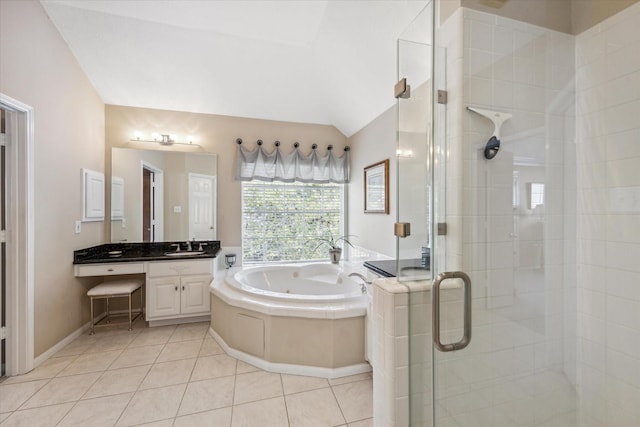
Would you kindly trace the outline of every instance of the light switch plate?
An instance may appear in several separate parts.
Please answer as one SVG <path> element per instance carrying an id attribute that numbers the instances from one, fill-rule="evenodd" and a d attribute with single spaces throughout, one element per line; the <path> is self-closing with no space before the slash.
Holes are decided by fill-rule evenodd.
<path id="1" fill-rule="evenodd" d="M 174 206 L 173 208 L 173 212 L 176 213 L 181 213 L 181 206 Z"/>
<path id="2" fill-rule="evenodd" d="M 81 226 L 82 222 L 80 220 L 76 220 L 75 223 L 75 234 L 80 234 L 81 232 Z"/>

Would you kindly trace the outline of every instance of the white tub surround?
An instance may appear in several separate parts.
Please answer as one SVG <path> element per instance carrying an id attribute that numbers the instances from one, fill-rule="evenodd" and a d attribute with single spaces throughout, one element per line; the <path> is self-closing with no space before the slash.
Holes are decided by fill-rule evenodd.
<path id="1" fill-rule="evenodd" d="M 347 276 L 347 270 L 328 264 L 297 265 L 258 267 L 242 270 L 230 270 L 225 278 L 214 281 L 211 285 L 211 334 L 229 354 L 263 369 L 276 372 L 333 378 L 370 371 L 371 367 L 365 360 L 365 341 L 368 298 L 362 294 L 360 284 Z"/>
<path id="2" fill-rule="evenodd" d="M 428 345 L 431 341 L 431 280 L 405 282 L 401 283 L 395 278 L 380 278 L 373 281 L 373 360 L 374 426 L 395 427 L 409 426 L 410 416 L 409 393 L 410 385 L 409 365 L 411 360 L 415 372 L 420 372 L 423 376 L 421 381 L 427 384 L 431 384 L 431 377 L 424 377 L 430 373 L 431 358 L 424 359 L 425 352 L 418 349 L 412 362 L 410 352 L 410 341 Z M 414 404 L 419 400 L 422 407 L 431 401 L 431 394 L 425 393 L 419 396 L 414 392 Z M 442 289 L 459 288 L 455 283 L 443 284 Z M 410 304 L 412 316 L 412 329 L 409 331 L 409 320 Z M 417 369 L 415 365 L 421 365 L 425 368 Z"/>

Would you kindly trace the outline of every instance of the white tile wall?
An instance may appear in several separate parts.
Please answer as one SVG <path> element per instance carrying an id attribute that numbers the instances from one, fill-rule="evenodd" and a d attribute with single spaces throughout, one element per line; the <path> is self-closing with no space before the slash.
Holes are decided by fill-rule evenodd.
<path id="1" fill-rule="evenodd" d="M 635 206 L 636 190 L 640 182 L 638 166 L 640 159 L 640 59 L 637 46 L 640 35 L 640 3 L 635 5 L 578 36 L 576 44 L 577 84 L 577 131 L 578 256 L 577 260 L 578 328 L 577 368 L 582 411 L 581 419 L 587 426 L 636 425 L 640 415 L 640 308 L 638 280 L 640 276 L 640 211 Z"/>
<path id="2" fill-rule="evenodd" d="M 575 411 L 575 394 L 570 384 L 576 373 L 562 374 L 566 359 L 575 360 L 575 350 L 565 345 L 566 333 L 575 333 L 576 304 L 565 303 L 565 298 L 575 294 L 564 280 L 566 240 L 576 235 L 564 233 L 566 191 L 564 169 L 566 147 L 573 144 L 575 86 L 574 82 L 573 37 L 514 21 L 462 8 L 460 17 L 455 16 L 446 24 L 463 30 L 462 77 L 458 76 L 460 68 L 450 64 L 458 59 L 448 55 L 447 85 L 461 85 L 463 105 L 448 106 L 448 129 L 454 129 L 446 140 L 452 153 L 448 164 L 463 177 L 455 177 L 448 190 L 454 201 L 446 221 L 454 226 L 447 238 L 456 250 L 448 250 L 447 270 L 464 269 L 473 280 L 474 335 L 471 345 L 463 351 L 437 355 L 437 396 L 445 396 L 442 413 L 435 409 L 438 418 L 464 425 L 480 425 L 479 420 L 486 418 L 488 425 L 538 425 Z M 528 160 L 537 160 L 523 176 L 545 183 L 547 191 L 542 224 L 521 208 L 515 216 L 512 202 L 513 172 Z M 494 128 L 487 120 L 463 109 L 467 104 L 512 113 L 514 118 L 503 126 L 501 153 L 491 161 L 484 160 L 481 150 Z M 454 295 L 451 303 L 443 304 L 443 336 L 452 341 L 461 335 L 461 301 Z M 495 401 L 487 398 L 487 388 L 507 390 L 522 382 L 540 384 L 538 393 L 508 394 Z M 457 44 L 448 27 L 445 42 L 455 50 Z M 565 315 L 566 307 L 572 308 L 573 323 Z M 557 387 L 544 387 L 552 377 Z M 523 181 L 521 193 L 526 194 Z"/>
<path id="3" fill-rule="evenodd" d="M 576 37 L 462 8 L 440 28 L 441 42 L 447 46 L 447 86 L 450 102 L 447 108 L 447 270 L 464 269 L 473 279 L 474 338 L 464 351 L 436 355 L 436 417 L 442 425 L 539 425 L 634 426 L 640 418 L 640 213 L 640 62 L 637 45 L 640 40 L 640 2 Z M 407 363 L 418 359 L 417 350 L 428 354 L 429 329 L 418 325 L 430 325 L 428 303 L 417 309 L 391 292 L 376 288 L 378 330 L 376 334 L 379 357 L 374 364 L 374 382 L 388 386 L 375 392 L 378 425 L 407 425 Z M 537 162 L 547 192 L 540 231 L 534 217 L 520 207 L 514 211 L 511 201 L 512 176 L 514 167 Z M 465 110 L 467 104 L 511 112 L 514 116 L 503 128 L 501 153 L 488 163 L 480 151 L 493 128 L 486 120 Z M 452 341 L 461 335 L 460 292 L 452 291 L 443 293 L 443 336 Z M 430 357 L 416 371 L 421 380 L 411 382 L 413 398 L 424 403 L 412 416 L 415 422 L 430 410 Z M 413 338 L 402 324 L 411 319 Z M 405 352 L 410 339 L 414 355 Z M 423 389 L 412 389 L 418 383 L 425 385 Z"/>

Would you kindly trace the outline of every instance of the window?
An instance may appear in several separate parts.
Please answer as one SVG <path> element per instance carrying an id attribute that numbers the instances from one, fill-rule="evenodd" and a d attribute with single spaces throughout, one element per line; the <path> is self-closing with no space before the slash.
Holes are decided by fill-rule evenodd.
<path id="1" fill-rule="evenodd" d="M 513 182 L 512 205 L 515 210 L 519 205 L 520 194 L 519 181 L 519 171 L 514 171 L 513 174 Z"/>
<path id="2" fill-rule="evenodd" d="M 326 251 L 321 248 L 315 250 L 319 244 L 312 239 L 326 235 L 329 230 L 334 237 L 342 236 L 343 226 L 343 184 L 333 184 L 289 183 L 251 181 L 242 183 L 242 250 L 244 263 L 253 263 L 279 261 L 293 261 L 327 259 Z"/>
<path id="3" fill-rule="evenodd" d="M 529 209 L 533 210 L 538 206 L 544 206 L 544 183 L 528 183 L 529 199 Z"/>

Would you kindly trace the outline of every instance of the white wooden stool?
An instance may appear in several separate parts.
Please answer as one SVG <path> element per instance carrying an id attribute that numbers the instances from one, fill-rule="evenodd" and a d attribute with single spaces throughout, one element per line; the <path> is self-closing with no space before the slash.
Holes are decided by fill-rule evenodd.
<path id="1" fill-rule="evenodd" d="M 91 328 L 90 335 L 95 334 L 95 327 L 108 326 L 110 325 L 99 325 L 95 324 L 94 309 L 94 299 L 106 299 L 106 323 L 110 324 L 109 309 L 109 298 L 128 297 L 128 315 L 129 331 L 132 331 L 132 322 L 142 315 L 143 309 L 142 282 L 138 280 L 127 279 L 123 280 L 104 282 L 90 289 L 86 294 L 90 297 L 91 309 Z M 132 305 L 131 301 L 133 293 L 137 290 L 140 290 L 140 309 L 132 319 Z M 124 321 L 117 324 L 125 323 Z"/>

